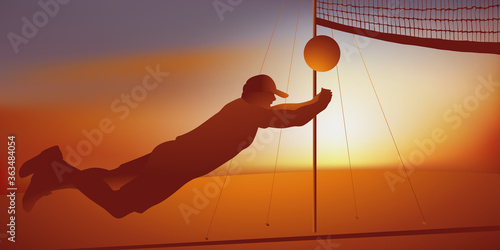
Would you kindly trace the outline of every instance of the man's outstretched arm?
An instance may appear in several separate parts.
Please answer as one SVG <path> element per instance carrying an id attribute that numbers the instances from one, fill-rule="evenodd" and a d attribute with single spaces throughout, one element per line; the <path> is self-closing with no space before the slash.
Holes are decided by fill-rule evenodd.
<path id="1" fill-rule="evenodd" d="M 287 104 L 283 104 L 277 105 L 272 107 L 271 110 L 274 114 L 270 121 L 270 127 L 279 128 L 284 128 L 296 126 L 303 126 L 315 117 L 315 116 L 326 108 L 330 102 L 332 97 L 332 92 L 327 89 L 322 89 L 322 91 L 311 100 L 303 103 Z"/>

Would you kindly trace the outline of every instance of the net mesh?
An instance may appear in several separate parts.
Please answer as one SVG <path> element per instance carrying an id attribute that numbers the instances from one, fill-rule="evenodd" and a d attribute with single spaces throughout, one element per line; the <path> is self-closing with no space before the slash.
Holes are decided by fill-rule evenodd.
<path id="1" fill-rule="evenodd" d="M 395 35 L 388 40 L 398 41 L 398 37 L 406 37 L 426 39 L 436 39 L 450 41 L 481 43 L 500 43 L 500 0 L 494 0 L 376 0 L 316 0 L 316 19 L 319 20 L 318 24 L 332 28 L 336 28 L 353 33 L 360 30 L 378 34 Z"/>

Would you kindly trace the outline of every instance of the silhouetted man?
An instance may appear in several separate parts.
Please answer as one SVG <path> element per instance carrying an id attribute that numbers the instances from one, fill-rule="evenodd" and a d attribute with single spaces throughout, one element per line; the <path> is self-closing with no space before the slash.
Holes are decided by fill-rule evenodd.
<path id="1" fill-rule="evenodd" d="M 192 179 L 205 175 L 236 156 L 240 151 L 250 146 L 259 128 L 284 128 L 304 125 L 320 112 L 326 108 L 332 97 L 331 91 L 324 89 L 309 102 L 271 106 L 276 99 L 275 95 L 285 98 L 289 95 L 278 90 L 273 80 L 268 75 L 257 75 L 249 79 L 243 87 L 242 97 L 227 104 L 217 113 L 195 129 L 170 141 L 165 142 L 155 147 L 151 153 L 121 165 L 117 169 L 110 170 L 95 168 L 79 170 L 64 161 L 61 152 L 57 146 L 47 149 L 22 165 L 19 175 L 25 177 L 34 174 L 23 198 L 23 208 L 29 212 L 37 200 L 57 189 L 66 188 L 76 188 L 115 217 L 120 218 L 132 212 L 141 213 L 166 199 Z M 113 190 L 108 183 L 110 179 L 132 176 L 133 178 L 117 190 Z M 63 167 L 64 171 L 53 171 Z"/>

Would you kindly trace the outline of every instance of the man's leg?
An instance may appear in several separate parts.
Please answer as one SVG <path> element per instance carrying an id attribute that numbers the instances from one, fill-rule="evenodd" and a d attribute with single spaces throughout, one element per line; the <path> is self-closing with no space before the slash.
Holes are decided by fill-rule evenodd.
<path id="1" fill-rule="evenodd" d="M 57 146 L 55 146 L 45 150 L 40 154 L 24 163 L 21 168 L 19 173 L 22 178 L 33 174 L 30 183 L 23 197 L 23 207 L 26 211 L 30 211 L 38 200 L 44 196 L 51 194 L 51 191 L 70 188 L 76 188 L 70 177 L 79 176 L 82 171 L 82 176 L 74 180 L 88 179 L 99 184 L 96 185 L 103 187 L 104 192 L 111 186 L 115 188 L 120 187 L 134 178 L 142 172 L 149 158 L 149 154 L 143 156 L 123 164 L 117 168 L 110 170 L 99 168 L 92 168 L 81 171 L 65 162 L 62 157 L 62 154 Z M 108 185 L 104 186 L 101 181 L 105 181 Z M 82 189 L 86 188 L 80 185 Z"/>
<path id="2" fill-rule="evenodd" d="M 96 171 L 90 169 L 81 171 L 77 170 L 69 174 L 66 178 L 73 186 L 94 202 L 103 208 L 116 218 L 120 218 L 132 212 L 133 212 L 128 203 L 122 192 L 112 190 L 108 183 L 99 175 L 95 175 Z"/>
<path id="3" fill-rule="evenodd" d="M 171 142 L 165 142 L 156 147 L 148 157 L 138 158 L 134 164 L 124 165 L 116 170 L 116 175 L 121 174 L 137 173 L 137 176 L 118 190 L 113 190 L 103 177 L 109 174 L 101 169 L 89 169 L 81 171 L 77 169 L 65 162 L 61 158 L 50 162 L 55 163 L 63 169 L 62 176 L 57 177 L 49 166 L 45 166 L 36 171 L 27 190 L 23 199 L 25 210 L 30 211 L 36 200 L 45 194 L 40 190 L 50 190 L 46 187 L 52 187 L 53 183 L 58 179 L 65 183 L 74 187 L 81 191 L 83 194 L 110 213 L 113 217 L 120 218 L 134 211 L 142 213 L 149 208 L 161 202 L 174 193 L 186 183 L 191 180 L 199 176 L 199 173 L 192 173 L 190 168 L 181 164 L 185 159 L 179 156 L 184 151 L 176 148 L 175 143 Z M 138 170 L 136 164 L 142 162 L 147 162 L 142 169 Z"/>
<path id="4" fill-rule="evenodd" d="M 191 176 L 185 173 L 189 170 L 185 168 L 173 169 L 180 166 L 169 166 L 165 164 L 163 167 L 167 170 L 159 174 L 154 171 L 145 171 L 140 174 L 118 190 L 114 190 L 102 179 L 86 171 L 79 171 L 70 174 L 69 179 L 73 186 L 79 190 L 91 200 L 103 208 L 116 218 L 121 218 L 133 212 L 142 213 L 151 207 L 165 200 L 173 194 L 189 181 L 198 176 Z"/>
<path id="5" fill-rule="evenodd" d="M 127 183 L 141 173 L 146 165 L 148 161 L 150 154 L 148 154 L 143 156 L 122 164 L 118 167 L 110 170 L 101 168 L 91 168 L 83 170 L 87 174 L 102 179 L 112 187 L 120 187 Z M 73 184 L 70 181 L 63 179 L 64 180 L 50 191 L 55 190 L 71 188 L 75 188 Z M 70 167 L 68 168 L 77 169 L 72 167 L 68 163 L 64 163 L 64 165 Z"/>
<path id="6" fill-rule="evenodd" d="M 76 188 L 91 200 L 103 208 L 116 218 L 120 218 L 130 213 L 142 208 L 150 202 L 149 199 L 155 199 L 157 196 L 154 191 L 152 196 L 146 192 L 158 190 L 161 180 L 154 180 L 158 176 L 145 175 L 141 173 L 144 171 L 137 171 L 135 168 L 127 169 L 133 165 L 124 165 L 122 169 L 113 170 L 109 170 L 94 168 L 83 170 L 79 170 L 62 160 L 56 160 L 51 162 L 57 166 L 57 171 L 48 166 L 39 169 L 34 173 L 29 186 L 23 197 L 23 206 L 26 211 L 30 211 L 38 199 L 46 195 L 49 195 L 53 190 L 65 188 Z M 105 177 L 118 177 L 131 174 L 136 174 L 140 177 L 136 177 L 126 185 L 126 189 L 113 190 L 105 180 Z M 144 170 L 144 165 L 139 168 Z M 141 161 L 137 161 L 134 163 L 141 163 Z M 148 206 L 144 210 L 150 207 Z"/>
<path id="7" fill-rule="evenodd" d="M 67 177 L 70 183 L 90 199 L 102 207 L 112 215 L 117 218 L 121 218 L 133 212 L 137 212 L 141 213 L 166 199 L 174 193 L 190 180 L 199 176 L 199 174 L 190 172 L 191 169 L 182 166 L 183 159 L 178 157 L 182 150 L 178 150 L 173 142 L 167 142 L 161 144 L 154 149 L 147 159 L 147 163 L 137 176 L 118 190 L 113 190 L 104 180 L 99 174 L 94 174 L 95 170 L 72 171 Z M 119 173 L 131 173 L 128 167 L 132 168 L 132 165 L 122 167 Z"/>

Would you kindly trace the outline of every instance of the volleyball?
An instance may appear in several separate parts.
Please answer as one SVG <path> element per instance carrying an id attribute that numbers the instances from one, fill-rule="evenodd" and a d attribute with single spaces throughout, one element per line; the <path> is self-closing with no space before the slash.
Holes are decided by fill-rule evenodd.
<path id="1" fill-rule="evenodd" d="M 321 35 L 314 37 L 308 41 L 304 49 L 304 57 L 306 62 L 308 66 L 314 70 L 322 72 L 328 71 L 332 69 L 336 66 L 339 61 L 340 57 L 340 48 L 335 40 L 328 36 Z"/>

